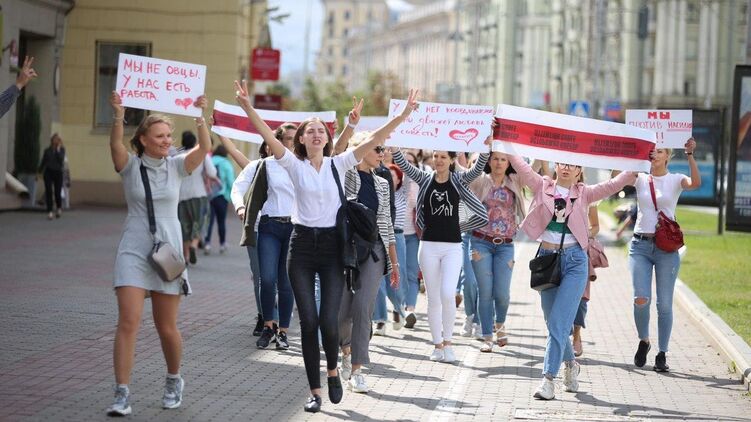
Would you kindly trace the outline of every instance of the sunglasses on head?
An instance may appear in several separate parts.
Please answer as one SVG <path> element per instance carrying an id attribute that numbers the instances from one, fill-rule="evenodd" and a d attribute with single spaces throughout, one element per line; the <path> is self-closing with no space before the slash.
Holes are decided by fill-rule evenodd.
<path id="1" fill-rule="evenodd" d="M 379 145 L 379 146 L 374 147 L 375 152 L 379 154 L 382 153 L 384 153 L 386 149 L 386 147 L 384 146 Z"/>

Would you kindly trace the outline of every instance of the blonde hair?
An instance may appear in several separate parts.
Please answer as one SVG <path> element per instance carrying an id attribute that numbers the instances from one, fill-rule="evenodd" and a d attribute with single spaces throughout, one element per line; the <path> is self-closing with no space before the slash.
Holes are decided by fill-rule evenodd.
<path id="1" fill-rule="evenodd" d="M 348 145 L 348 149 L 352 149 L 357 147 L 364 142 L 368 140 L 372 133 L 372 131 L 360 131 L 353 134 L 349 141 Z"/>
<path id="2" fill-rule="evenodd" d="M 139 125 L 130 141 L 131 146 L 136 152 L 139 157 L 144 153 L 144 146 L 140 141 L 140 137 L 146 134 L 153 124 L 163 123 L 169 125 L 170 131 L 174 131 L 174 124 L 170 117 L 162 114 L 156 113 L 145 116 Z"/>

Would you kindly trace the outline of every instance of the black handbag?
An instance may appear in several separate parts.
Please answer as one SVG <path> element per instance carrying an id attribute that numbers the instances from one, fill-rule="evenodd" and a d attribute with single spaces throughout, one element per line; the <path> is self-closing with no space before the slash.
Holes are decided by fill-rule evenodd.
<path id="1" fill-rule="evenodd" d="M 153 241 L 153 246 L 147 257 L 149 263 L 163 281 L 168 282 L 173 281 L 181 276 L 186 267 L 183 256 L 179 253 L 168 243 L 158 240 L 156 236 L 156 226 L 152 195 L 148 178 L 146 171 L 146 167 L 142 164 L 140 167 L 140 171 L 145 193 L 149 224 L 149 228 Z M 188 295 L 188 287 L 186 283 L 183 284 L 183 292 Z"/>
<path id="2" fill-rule="evenodd" d="M 359 289 L 359 265 L 371 256 L 377 261 L 372 249 L 378 238 L 377 216 L 374 211 L 356 200 L 346 200 L 336 167 L 332 161 L 332 172 L 340 194 L 341 205 L 337 213 L 336 224 L 339 240 L 342 247 L 342 254 L 346 280 L 348 289 L 353 292 Z"/>
<path id="3" fill-rule="evenodd" d="M 561 254 L 563 247 L 563 243 L 565 235 L 565 229 L 566 225 L 563 232 L 558 250 L 551 254 L 540 256 L 541 244 L 538 248 L 536 255 L 529 263 L 529 267 L 531 272 L 530 287 L 535 290 L 541 291 L 560 286 L 561 280 Z M 568 220 L 567 216 L 566 224 Z"/>

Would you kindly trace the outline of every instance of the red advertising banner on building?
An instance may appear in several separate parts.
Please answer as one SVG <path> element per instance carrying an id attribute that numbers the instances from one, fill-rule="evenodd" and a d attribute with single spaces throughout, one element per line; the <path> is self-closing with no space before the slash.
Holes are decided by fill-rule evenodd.
<path id="1" fill-rule="evenodd" d="M 279 79 L 280 59 L 281 54 L 280 50 L 265 48 L 256 48 L 252 50 L 251 61 L 251 72 L 250 76 L 252 80 L 260 80 L 275 81 Z"/>
<path id="2" fill-rule="evenodd" d="M 255 94 L 254 97 L 254 108 L 258 109 L 273 110 L 282 110 L 282 95 L 262 94 Z"/>

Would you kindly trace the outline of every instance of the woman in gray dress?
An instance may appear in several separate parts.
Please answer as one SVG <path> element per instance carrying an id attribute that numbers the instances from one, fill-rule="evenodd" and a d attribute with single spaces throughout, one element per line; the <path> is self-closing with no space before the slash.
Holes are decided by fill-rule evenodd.
<path id="1" fill-rule="evenodd" d="M 199 166 L 210 149 L 210 135 L 202 116 L 196 119 L 199 144 L 187 153 L 169 157 L 169 150 L 172 144 L 173 124 L 167 116 L 153 113 L 144 118 L 129 141 L 136 154 L 128 152 L 123 142 L 124 109 L 120 96 L 114 91 L 110 99 L 114 114 L 110 138 L 110 147 L 114 168 L 122 177 L 128 212 L 116 259 L 114 284 L 119 313 L 114 345 L 115 401 L 107 411 L 111 417 L 131 414 L 128 385 L 134 362 L 135 344 L 145 299 L 151 297 L 154 323 L 158 332 L 167 365 L 167 375 L 163 399 L 163 408 L 177 408 L 181 403 L 184 382 L 179 373 L 183 340 L 176 324 L 181 294 L 191 293 L 186 271 L 176 281 L 164 282 L 148 263 L 147 258 L 153 243 L 149 227 L 145 193 L 140 171 L 141 165 L 145 166 L 152 194 L 156 226 L 156 237 L 169 244 L 177 251 L 182 249 L 181 229 L 177 211 L 181 181 Z M 205 109 L 207 101 L 203 95 L 193 105 Z"/>

